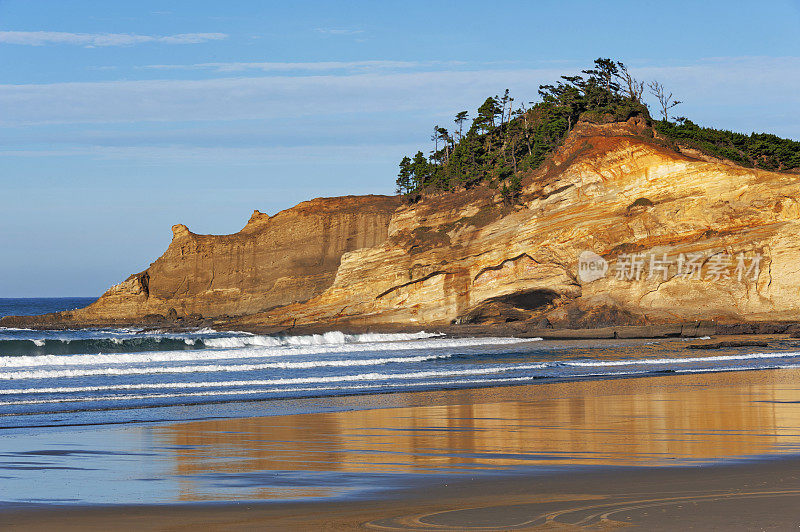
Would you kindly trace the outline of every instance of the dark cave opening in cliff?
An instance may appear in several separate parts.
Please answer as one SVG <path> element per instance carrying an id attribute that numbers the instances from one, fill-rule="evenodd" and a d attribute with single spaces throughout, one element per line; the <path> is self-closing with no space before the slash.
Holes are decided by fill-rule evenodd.
<path id="1" fill-rule="evenodd" d="M 462 318 L 453 320 L 458 323 L 486 323 L 493 322 L 498 323 L 529 320 L 534 312 L 550 309 L 556 300 L 560 299 L 560 294 L 552 290 L 546 289 L 531 289 L 493 298 L 485 301 Z"/>
<path id="2" fill-rule="evenodd" d="M 503 303 L 518 309 L 533 311 L 540 310 L 549 306 L 557 299 L 561 296 L 555 291 L 547 289 L 535 289 L 522 292 L 518 292 L 510 295 L 493 298 L 491 302 Z"/>

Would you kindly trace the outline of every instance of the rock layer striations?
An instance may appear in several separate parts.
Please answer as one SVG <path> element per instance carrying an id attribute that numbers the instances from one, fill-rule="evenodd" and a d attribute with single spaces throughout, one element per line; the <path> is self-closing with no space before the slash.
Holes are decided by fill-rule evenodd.
<path id="1" fill-rule="evenodd" d="M 389 197 L 337 198 L 307 202 L 271 217 L 257 213 L 239 234 L 226 236 L 196 236 L 183 226 L 174 227 L 175 237 L 165 254 L 147 270 L 110 289 L 98 302 L 86 309 L 47 318 L 74 323 L 139 320 L 148 314 L 217 316 L 221 326 L 283 328 L 302 326 L 366 328 L 388 326 L 425 327 L 464 323 L 527 321 L 543 327 L 591 327 L 604 325 L 662 323 L 704 319 L 727 321 L 800 320 L 800 180 L 797 175 L 749 169 L 680 153 L 635 119 L 627 123 L 599 125 L 580 123 L 546 165 L 526 177 L 517 203 L 506 204 L 496 190 L 482 186 L 465 191 L 428 196 L 411 205 Z M 581 254 L 607 266 L 604 275 L 579 275 Z"/>

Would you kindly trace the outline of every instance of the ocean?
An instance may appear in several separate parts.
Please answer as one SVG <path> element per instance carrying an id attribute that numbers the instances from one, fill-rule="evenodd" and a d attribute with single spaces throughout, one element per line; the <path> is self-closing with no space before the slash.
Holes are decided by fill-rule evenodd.
<path id="1" fill-rule="evenodd" d="M 559 341 L 512 338 L 449 338 L 427 330 L 409 334 L 346 334 L 336 331 L 308 336 L 268 336 L 200 329 L 179 333 L 131 328 L 48 331 L 0 328 L 0 428 L 12 428 L 214 418 L 253 414 L 249 403 L 267 401 L 274 405 L 286 400 L 313 399 L 302 408 L 314 410 L 325 409 L 325 398 L 414 391 L 488 387 L 581 380 L 794 367 L 800 366 L 800 340 L 783 340 L 764 348 L 744 347 L 710 351 L 686 349 L 692 339 Z M 0 308 L 4 314 L 29 313 L 74 308 L 92 301 L 91 297 L 70 299 L 0 300 Z"/>
<path id="2" fill-rule="evenodd" d="M 405 489 L 420 493 L 464 479 L 493 478 L 502 483 L 517 475 L 561 474 L 595 468 L 691 466 L 798 454 L 800 411 L 796 408 L 800 370 L 742 371 L 800 367 L 800 339 L 770 338 L 766 348 L 742 347 L 706 351 L 687 348 L 698 339 L 579 340 L 563 341 L 511 338 L 449 338 L 428 330 L 407 334 L 345 334 L 336 330 L 320 335 L 270 336 L 200 329 L 180 333 L 132 328 L 44 331 L 0 328 L 0 510 L 18 507 L 280 501 L 359 500 Z M 90 300 L 2 300 L 3 313 L 18 313 L 73 308 Z"/>
<path id="3" fill-rule="evenodd" d="M 95 301 L 97 297 L 66 297 L 64 298 L 0 298 L 0 318 L 9 315 L 20 315 L 24 316 L 33 315 L 37 315 L 68 310 L 72 310 L 87 306 Z"/>

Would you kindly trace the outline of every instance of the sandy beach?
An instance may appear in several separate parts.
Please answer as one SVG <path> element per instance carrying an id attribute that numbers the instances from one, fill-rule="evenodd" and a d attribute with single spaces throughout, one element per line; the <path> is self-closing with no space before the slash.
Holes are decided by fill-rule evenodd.
<path id="1" fill-rule="evenodd" d="M 0 522 L 5 530 L 98 530 L 121 529 L 154 530 L 348 530 L 352 529 L 395 530 L 602 530 L 628 527 L 646 530 L 786 530 L 798 527 L 797 505 L 800 494 L 800 460 L 792 459 L 693 468 L 617 469 L 536 476 L 517 476 L 501 479 L 475 479 L 435 485 L 389 498 L 363 501 L 263 504 L 135 506 L 61 509 L 13 510 L 0 513 Z"/>
<path id="2" fill-rule="evenodd" d="M 556 383 L 524 386 L 412 393 L 325 400 L 332 411 L 305 414 L 162 423 L 40 430 L 25 437 L 26 451 L 9 446 L 13 435 L 0 434 L 4 464 L 0 525 L 4 529 L 90 529 L 131 528 L 160 530 L 207 529 L 323 529 L 327 528 L 422 529 L 606 528 L 634 524 L 646 529 L 787 529 L 800 523 L 796 508 L 800 495 L 800 370 L 784 369 Z"/>

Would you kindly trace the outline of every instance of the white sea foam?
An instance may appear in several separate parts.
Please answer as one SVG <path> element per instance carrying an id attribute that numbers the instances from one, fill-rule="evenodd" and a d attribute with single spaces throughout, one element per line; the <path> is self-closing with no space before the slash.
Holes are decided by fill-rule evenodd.
<path id="1" fill-rule="evenodd" d="M 429 371 L 398 374 L 381 374 L 373 373 L 355 376 L 283 379 L 183 382 L 120 384 L 97 386 L 48 387 L 8 389 L 0 390 L 0 395 L 50 394 L 58 393 L 86 393 L 102 391 L 115 391 L 181 388 L 191 389 L 206 388 L 220 388 L 291 384 L 303 384 L 359 380 L 368 380 L 378 376 L 395 379 L 475 375 L 485 375 L 516 370 L 545 369 L 553 366 L 547 363 L 527 365 L 510 365 L 498 367 L 449 371 Z M 482 380 L 442 381 L 444 382 L 425 381 L 429 384 L 437 384 L 458 382 L 462 383 L 520 381 L 540 378 L 541 374 L 521 377 L 501 377 L 496 379 Z M 595 377 L 629 375 L 640 375 L 644 371 L 616 371 L 612 372 L 581 374 L 580 377 Z M 354 388 L 402 386 L 402 384 L 386 384 L 360 385 Z M 297 391 L 297 388 L 287 389 L 281 388 L 274 391 Z M 333 387 L 329 389 L 343 389 L 348 387 Z M 321 389 L 317 387 L 309 389 Z"/>
<path id="2" fill-rule="evenodd" d="M 19 371 L 0 373 L 0 380 L 67 378 L 106 375 L 110 376 L 194 373 L 245 372 L 272 369 L 306 369 L 328 367 L 372 366 L 394 363 L 410 363 L 427 361 L 451 357 L 453 355 L 432 355 L 426 356 L 368 359 L 334 360 L 322 360 L 298 362 L 279 362 L 255 364 L 225 365 L 202 365 L 165 367 L 161 366 L 95 368 Z"/>
<path id="3" fill-rule="evenodd" d="M 646 365 L 684 364 L 702 362 L 723 362 L 728 361 L 766 359 L 800 357 L 800 352 L 779 352 L 777 353 L 760 353 L 736 355 L 726 355 L 702 357 L 669 358 L 653 359 L 622 360 L 606 361 L 569 361 L 561 362 L 562 365 L 580 367 L 602 367 L 613 366 Z"/>
<path id="4" fill-rule="evenodd" d="M 513 365 L 497 367 L 438 371 L 434 370 L 402 373 L 381 373 L 373 372 L 353 375 L 287 378 L 275 379 L 195 382 L 149 383 L 125 384 L 97 386 L 9 389 L 0 391 L 1 395 L 21 395 L 39 393 L 45 394 L 54 393 L 84 393 L 102 391 L 114 391 L 179 388 L 191 389 L 204 388 L 223 388 L 249 386 L 280 386 L 304 384 L 318 384 L 348 382 L 406 380 L 435 378 L 462 377 L 476 375 L 488 375 L 518 370 L 544 369 L 548 364 L 530 364 L 526 365 Z M 536 379 L 535 375 L 516 378 L 524 380 Z M 337 385 L 331 389 L 340 389 Z M 462 383 L 475 382 L 471 380 Z M 358 388 L 366 387 L 360 384 Z M 282 388 L 275 391 L 286 390 Z M 384 386 L 375 384 L 376 387 Z"/>
<path id="5" fill-rule="evenodd" d="M 388 388 L 412 388 L 426 386 L 474 385 L 492 383 L 508 383 L 529 381 L 537 377 L 514 377 L 512 378 L 433 381 L 410 382 L 406 383 L 361 384 L 357 386 L 330 386 L 258 389 L 205 391 L 199 392 L 115 395 L 86 397 L 71 397 L 67 398 L 13 401 L 0 402 L 0 406 L 48 404 L 75 402 L 126 401 L 187 397 L 256 395 L 260 394 L 334 391 L 357 391 Z"/>
<path id="6" fill-rule="evenodd" d="M 136 353 L 69 355 L 6 356 L 0 357 L 0 368 L 44 367 L 49 366 L 122 365 L 141 363 L 172 363 L 215 360 L 230 360 L 256 358 L 364 352 L 378 352 L 416 350 L 493 345 L 505 345 L 530 341 L 535 339 L 501 338 L 434 338 L 426 340 L 392 342 L 352 344 L 295 346 L 274 346 L 267 348 L 252 346 L 222 350 L 159 351 Z"/>
<path id="7" fill-rule="evenodd" d="M 452 379 L 435 381 L 423 380 L 397 383 L 385 382 L 378 384 L 360 384 L 352 386 L 277 387 L 262 389 L 213 390 L 197 392 L 114 395 L 83 397 L 69 397 L 54 399 L 37 399 L 0 402 L 0 406 L 50 404 L 76 402 L 127 401 L 189 397 L 218 397 L 279 393 L 283 395 L 301 392 L 344 391 L 365 391 L 375 389 L 407 388 L 466 385 L 525 383 L 540 378 L 535 375 L 519 377 L 503 377 L 488 379 Z M 68 393 L 144 389 L 224 387 L 254 386 L 275 385 L 276 381 L 262 380 L 264 381 L 230 381 L 211 383 L 175 383 L 136 385 L 121 385 L 105 387 L 90 387 L 11 390 L 21 395 L 32 393 Z M 708 373 L 753 370 L 746 367 L 716 368 L 679 370 L 682 373 Z M 616 372 L 584 374 L 581 377 L 598 377 L 643 375 L 642 371 L 616 371 Z M 775 368 L 798 368 L 800 365 L 775 366 Z M 405 379 L 420 373 L 397 376 Z M 452 373 L 451 376 L 464 376 L 464 373 Z M 370 377 L 377 374 L 369 374 L 362 377 Z M 346 380 L 352 381 L 360 379 L 351 378 Z"/>
<path id="8" fill-rule="evenodd" d="M 346 334 L 339 331 L 332 331 L 321 334 L 298 336 L 248 336 L 213 338 L 203 339 L 205 346 L 216 348 L 233 348 L 251 346 L 300 346 L 323 345 L 340 345 L 350 343 L 372 343 L 377 342 L 418 340 L 440 336 L 442 334 L 421 332 L 417 333 L 405 333 L 387 334 L 371 333 L 352 335 Z"/>
<path id="9" fill-rule="evenodd" d="M 679 369 L 675 371 L 682 373 L 687 373 L 691 374 L 700 373 L 719 373 L 723 372 L 746 371 L 751 371 L 755 368 L 749 367 L 721 367 L 717 368 L 712 368 L 690 369 Z M 797 367 L 795 366 L 773 366 L 769 367 L 761 367 L 757 369 L 778 369 L 781 367 Z"/>
<path id="10" fill-rule="evenodd" d="M 482 368 L 438 371 L 434 370 L 403 373 L 378 373 L 374 372 L 362 374 L 315 377 L 300 377 L 275 379 L 260 381 L 261 385 L 279 385 L 358 381 L 381 380 L 414 379 L 437 377 L 476 375 L 484 375 L 500 373 L 516 370 L 542 369 L 548 367 L 548 364 L 541 363 L 538 364 L 498 366 L 486 368 Z M 151 383 L 156 387 L 163 387 L 163 384 Z M 184 386 L 197 383 L 176 383 Z M 246 381 L 226 381 L 234 382 L 238 385 Z"/>

